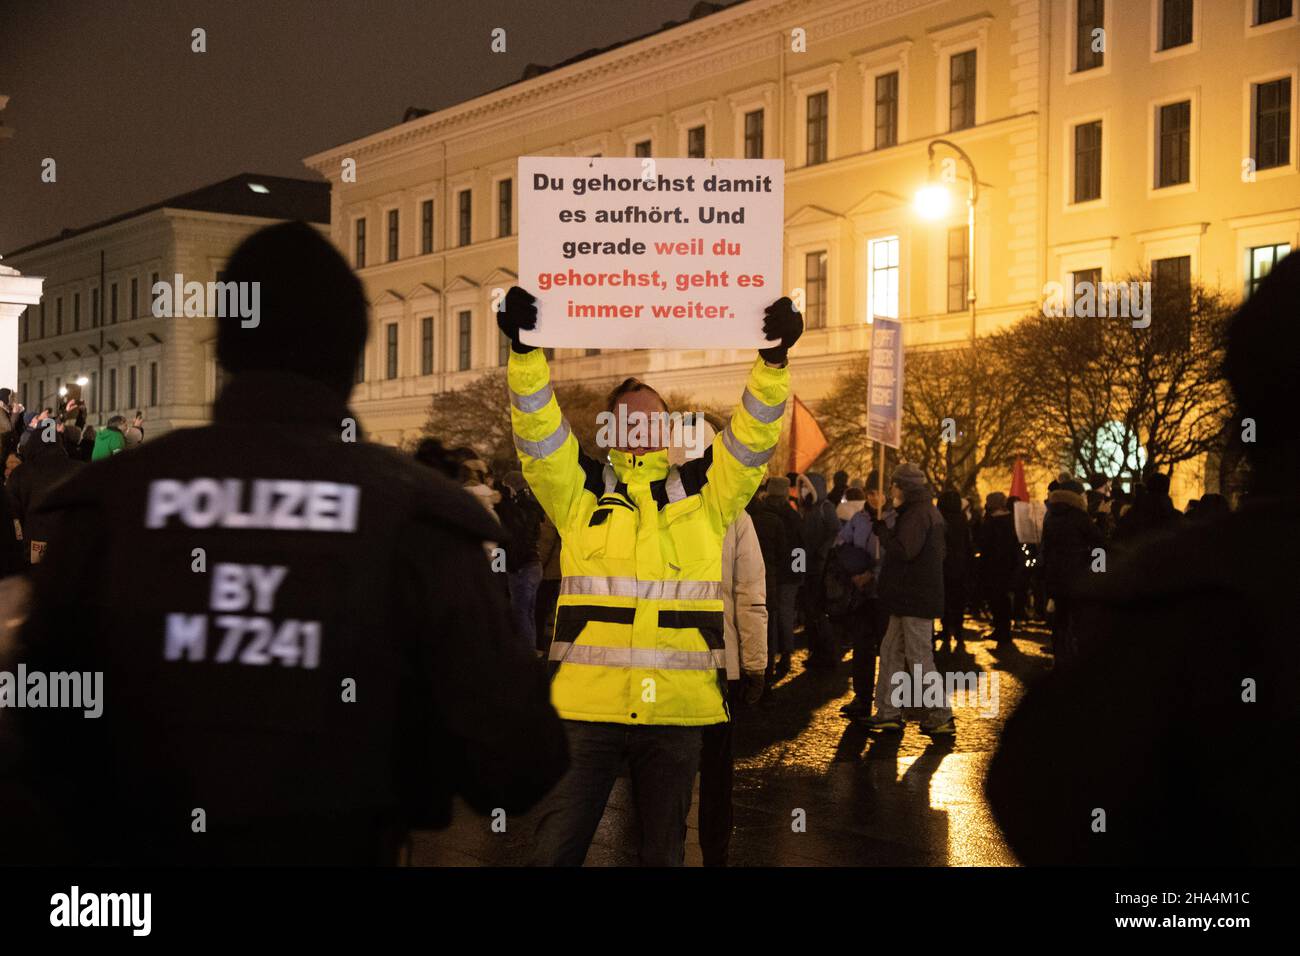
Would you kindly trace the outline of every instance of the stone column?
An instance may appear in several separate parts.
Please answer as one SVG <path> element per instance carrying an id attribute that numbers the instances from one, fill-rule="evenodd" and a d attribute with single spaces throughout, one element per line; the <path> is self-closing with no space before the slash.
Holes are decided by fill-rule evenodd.
<path id="1" fill-rule="evenodd" d="M 28 306 L 34 306 L 41 301 L 44 278 L 24 276 L 16 270 L 0 263 L 0 386 L 17 390 L 18 369 L 19 317 Z"/>

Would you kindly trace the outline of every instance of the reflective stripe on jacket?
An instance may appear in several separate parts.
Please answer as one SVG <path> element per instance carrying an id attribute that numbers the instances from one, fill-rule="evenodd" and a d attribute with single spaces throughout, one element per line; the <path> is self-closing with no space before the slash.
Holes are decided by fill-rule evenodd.
<path id="1" fill-rule="evenodd" d="M 722 541 L 728 526 L 754 494 L 778 441 L 789 383 L 789 368 L 771 368 L 759 358 L 752 368 L 744 394 L 729 423 L 701 458 L 670 468 L 665 450 L 634 457 L 611 449 L 608 463 L 596 462 L 582 452 L 552 393 L 549 370 L 541 348 L 510 355 L 508 375 L 514 435 L 525 478 L 562 537 L 561 568 L 563 577 L 550 656 L 555 671 L 551 701 L 564 719 L 652 725 L 708 725 L 728 719 L 719 672 L 725 667 L 721 570 Z"/>

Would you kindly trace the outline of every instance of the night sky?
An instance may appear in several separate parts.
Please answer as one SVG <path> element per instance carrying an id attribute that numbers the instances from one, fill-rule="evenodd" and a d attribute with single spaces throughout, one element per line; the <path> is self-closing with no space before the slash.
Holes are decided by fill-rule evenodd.
<path id="1" fill-rule="evenodd" d="M 442 108 L 518 79 L 528 62 L 552 64 L 582 52 L 655 30 L 666 20 L 685 20 L 695 0 L 361 0 L 0 0 L 0 94 L 11 95 L 0 122 L 16 131 L 10 140 L 0 139 L 0 253 L 245 171 L 313 178 L 301 161 L 307 155 L 398 123 L 407 107 Z M 507 53 L 490 53 L 490 32 L 497 26 L 507 29 Z M 192 53 L 190 33 L 196 26 L 207 30 L 207 53 Z M 47 156 L 56 159 L 58 182 L 41 183 L 41 161 Z"/>

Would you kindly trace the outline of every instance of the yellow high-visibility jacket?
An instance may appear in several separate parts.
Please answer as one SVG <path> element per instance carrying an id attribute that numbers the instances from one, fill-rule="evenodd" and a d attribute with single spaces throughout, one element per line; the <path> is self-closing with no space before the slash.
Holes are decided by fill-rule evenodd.
<path id="1" fill-rule="evenodd" d="M 582 452 L 555 399 L 543 350 L 510 354 L 508 374 L 514 436 L 526 481 L 562 536 L 561 587 L 550 659 L 553 668 L 552 703 L 564 719 L 640 725 L 706 725 L 727 721 L 721 587 L 721 545 L 728 526 L 756 491 L 779 438 L 790 373 L 757 360 L 732 419 L 701 458 L 670 468 L 665 451 L 633 456 L 611 449 L 608 464 L 594 461 Z"/>

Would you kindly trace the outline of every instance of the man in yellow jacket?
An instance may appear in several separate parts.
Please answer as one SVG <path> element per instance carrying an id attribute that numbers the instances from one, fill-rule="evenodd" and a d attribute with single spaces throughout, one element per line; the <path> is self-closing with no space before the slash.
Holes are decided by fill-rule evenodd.
<path id="1" fill-rule="evenodd" d="M 670 468 L 666 449 L 647 422 L 667 410 L 656 391 L 632 378 L 612 391 L 607 409 L 622 427 L 603 463 L 584 455 L 555 399 L 543 350 L 521 344 L 519 332 L 536 327 L 536 299 L 517 287 L 509 291 L 497 322 L 512 344 L 508 373 L 513 431 L 525 478 L 560 534 L 562 580 L 551 652 L 553 704 L 565 722 L 571 748 L 571 769 L 543 804 L 536 834 L 536 862 L 546 865 L 581 865 L 622 765 L 628 765 L 641 831 L 638 859 L 645 866 L 681 865 L 693 783 L 700 759 L 702 727 L 728 720 L 721 584 L 722 542 L 729 524 L 754 494 L 778 441 L 789 382 L 786 354 L 802 332 L 803 320 L 786 297 L 766 309 L 763 330 L 772 347 L 761 350 L 731 421 L 701 458 Z"/>

